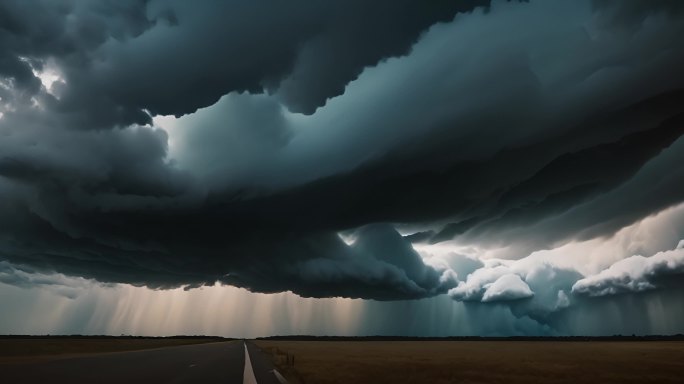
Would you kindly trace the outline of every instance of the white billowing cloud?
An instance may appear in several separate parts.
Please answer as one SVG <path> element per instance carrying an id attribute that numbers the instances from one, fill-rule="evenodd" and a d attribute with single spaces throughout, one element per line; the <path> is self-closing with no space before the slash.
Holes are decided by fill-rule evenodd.
<path id="1" fill-rule="evenodd" d="M 640 292 L 657 288 L 659 280 L 669 276 L 684 273 L 684 251 L 681 240 L 675 250 L 660 252 L 650 257 L 637 255 L 618 261 L 606 269 L 595 275 L 589 276 L 576 282 L 572 288 L 572 293 L 591 296 L 602 296 L 632 292 Z"/>
<path id="2" fill-rule="evenodd" d="M 684 247 L 684 241 L 679 241 L 684 235 L 684 203 L 663 210 L 623 228 L 610 237 L 600 237 L 589 240 L 568 242 L 546 249 L 527 251 L 524 246 L 508 245 L 503 247 L 496 243 L 483 242 L 475 244 L 470 244 L 457 240 L 433 244 L 414 243 L 415 248 L 426 259 L 426 263 L 437 264 L 444 263 L 457 271 L 460 280 L 465 280 L 467 275 L 484 266 L 481 260 L 498 260 L 503 259 L 520 260 L 516 265 L 529 263 L 538 265 L 546 263 L 558 268 L 577 271 L 584 276 L 595 275 L 620 260 L 636 255 L 652 255 L 662 251 L 670 250 L 679 242 L 678 248 Z M 468 264 L 466 269 L 462 268 L 463 264 Z"/>
<path id="3" fill-rule="evenodd" d="M 466 280 L 459 282 L 458 286 L 449 290 L 448 294 L 454 299 L 460 301 L 481 301 L 483 297 L 484 293 L 487 288 L 501 277 L 510 274 L 510 269 L 505 266 L 501 265 L 496 267 L 490 268 L 483 267 L 468 275 Z"/>
<path id="4" fill-rule="evenodd" d="M 500 277 L 494 283 L 488 284 L 482 297 L 482 302 L 504 301 L 528 298 L 534 296 L 534 294 L 526 283 L 517 274 L 508 274 Z"/>
<path id="5" fill-rule="evenodd" d="M 518 316 L 526 316 L 542 322 L 550 314 L 572 305 L 572 297 L 567 296 L 573 283 L 583 277 L 580 273 L 573 269 L 564 268 L 555 264 L 552 259 L 545 260 L 532 256 L 519 260 L 505 260 L 495 259 L 483 260 L 479 268 L 466 276 L 461 276 L 457 286 L 449 290 L 448 294 L 453 300 L 465 302 L 486 303 L 501 303 L 510 305 L 513 312 Z"/>
<path id="6" fill-rule="evenodd" d="M 583 274 L 574 268 L 558 263 L 556 258 L 570 255 L 564 252 L 535 254 L 516 261 L 495 259 L 483 260 L 481 267 L 466 276 L 461 276 L 457 286 L 448 291 L 449 296 L 457 301 L 488 303 L 493 302 L 511 302 L 517 312 L 529 316 L 542 318 L 551 313 L 570 307 L 574 303 L 573 295 L 578 296 L 600 297 L 622 293 L 637 293 L 655 289 L 665 285 L 676 275 L 684 274 L 684 242 L 680 241 L 676 249 L 658 252 L 649 257 L 634 255 L 619 260 L 598 272 Z M 529 298 L 529 301 L 516 303 L 517 299 Z"/>
<path id="7" fill-rule="evenodd" d="M 549 315 L 571 307 L 574 312 L 589 302 L 580 300 L 579 296 L 589 297 L 602 296 L 623 292 L 641 292 L 657 288 L 668 279 L 672 281 L 676 274 L 684 273 L 684 240 L 680 241 L 684 214 L 684 204 L 666 209 L 624 228 L 611 237 L 569 242 L 547 250 L 539 250 L 517 260 L 506 260 L 495 257 L 510 252 L 511 248 L 500 251 L 485 244 L 470 247 L 456 242 L 448 242 L 432 245 L 419 243 L 416 248 L 429 264 L 444 265 L 458 272 L 458 285 L 447 293 L 455 301 L 475 303 L 492 303 L 507 304 L 517 316 L 528 316 L 542 322 L 549 321 Z M 654 255 L 650 257 L 636 256 L 640 254 Z M 515 300 L 524 297 L 529 300 Z"/>

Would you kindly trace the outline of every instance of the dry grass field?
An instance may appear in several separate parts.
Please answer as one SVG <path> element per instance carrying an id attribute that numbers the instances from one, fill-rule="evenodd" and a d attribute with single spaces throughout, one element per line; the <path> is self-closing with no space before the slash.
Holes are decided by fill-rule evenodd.
<path id="1" fill-rule="evenodd" d="M 346 383 L 360 384 L 367 383 L 619 383 L 684 383 L 684 341 L 615 342 L 591 341 L 586 342 L 550 341 L 274 341 L 258 340 L 256 344 L 272 354 L 274 361 L 293 383 L 313 384 Z M 294 367 L 289 367 L 286 362 L 288 354 L 294 357 Z"/>
<path id="2" fill-rule="evenodd" d="M 116 352 L 149 349 L 172 346 L 176 346 L 219 341 L 224 340 L 212 338 L 110 338 L 103 339 L 93 338 L 32 338 L 22 339 L 0 339 L 0 363 L 24 360 L 38 359 L 96 353 Z"/>

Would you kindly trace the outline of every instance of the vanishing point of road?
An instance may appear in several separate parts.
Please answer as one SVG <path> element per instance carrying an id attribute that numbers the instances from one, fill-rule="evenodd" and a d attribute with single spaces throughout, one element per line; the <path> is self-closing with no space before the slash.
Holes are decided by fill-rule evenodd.
<path id="1" fill-rule="evenodd" d="M 282 384 L 284 379 L 278 377 L 268 356 L 252 343 L 239 341 L 230 341 L 199 344 L 135 351 L 109 353 L 4 364 L 0 364 L 0 375 L 3 383 L 83 383 L 114 384 L 143 383 L 147 384 L 160 383 L 178 384 L 189 383 Z"/>

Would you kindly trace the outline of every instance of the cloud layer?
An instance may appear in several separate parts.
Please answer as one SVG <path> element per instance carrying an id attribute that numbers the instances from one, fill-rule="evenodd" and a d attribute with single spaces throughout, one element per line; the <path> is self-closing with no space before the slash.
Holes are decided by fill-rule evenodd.
<path id="1" fill-rule="evenodd" d="M 229 284 L 260 292 L 290 291 L 306 297 L 344 296 L 383 300 L 424 298 L 448 292 L 457 300 L 512 303 L 530 313 L 548 314 L 569 304 L 572 292 L 592 296 L 658 283 L 656 276 L 680 269 L 662 263 L 628 260 L 601 275 L 585 277 L 576 270 L 545 265 L 523 268 L 511 262 L 470 260 L 458 265 L 434 265 L 423 259 L 409 244 L 450 242 L 507 249 L 506 259 L 519 259 L 539 250 L 613 234 L 628 225 L 684 200 L 684 116 L 682 112 L 684 51 L 678 42 L 684 31 L 681 8 L 672 2 L 534 1 L 528 2 L 448 1 L 425 5 L 415 1 L 245 4 L 241 2 L 203 3 L 152 0 L 145 2 L 2 2 L 0 18 L 0 259 L 39 273 L 53 273 L 159 288 Z M 630 266 L 629 283 L 613 275 Z"/>

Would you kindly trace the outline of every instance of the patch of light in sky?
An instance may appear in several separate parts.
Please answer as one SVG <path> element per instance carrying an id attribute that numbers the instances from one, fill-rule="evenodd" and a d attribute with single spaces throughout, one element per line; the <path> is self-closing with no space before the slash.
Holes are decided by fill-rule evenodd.
<path id="1" fill-rule="evenodd" d="M 46 88 L 50 92 L 52 91 L 52 87 L 54 83 L 61 80 L 61 78 L 59 74 L 48 69 L 43 72 L 38 72 L 34 70 L 34 75 L 38 77 L 41 81 L 41 82 Z"/>
<path id="2" fill-rule="evenodd" d="M 41 82 L 47 91 L 49 93 L 56 97 L 59 97 L 54 93 L 53 86 L 56 82 L 63 82 L 64 80 L 60 73 L 59 69 L 56 66 L 52 61 L 49 61 L 39 70 L 31 65 L 34 76 L 40 79 Z"/>
<path id="3" fill-rule="evenodd" d="M 168 136 L 168 145 L 169 149 L 168 154 L 169 157 L 173 158 L 177 150 L 177 132 L 179 128 L 178 120 L 175 116 L 171 115 L 157 115 L 152 118 L 154 126 L 160 128 L 166 132 Z"/>
<path id="4" fill-rule="evenodd" d="M 356 236 L 340 233 L 338 233 L 338 237 L 348 245 L 350 246 L 354 244 L 356 240 Z"/>

